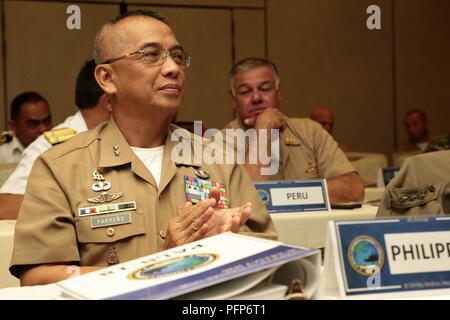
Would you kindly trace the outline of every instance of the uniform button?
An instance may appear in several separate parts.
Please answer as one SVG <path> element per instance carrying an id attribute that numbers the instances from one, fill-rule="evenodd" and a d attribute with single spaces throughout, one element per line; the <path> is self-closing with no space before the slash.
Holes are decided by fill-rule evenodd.
<path id="1" fill-rule="evenodd" d="M 111 227 L 107 229 L 106 232 L 107 236 L 111 237 L 115 235 L 115 231 L 113 227 L 112 229 Z"/>
<path id="2" fill-rule="evenodd" d="M 166 232 L 162 230 L 159 232 L 160 237 L 163 239 L 165 239 L 166 235 Z"/>
<path id="3" fill-rule="evenodd" d="M 435 193 L 435 189 L 434 186 L 430 186 L 429 189 L 429 191 L 433 193 L 434 191 Z"/>

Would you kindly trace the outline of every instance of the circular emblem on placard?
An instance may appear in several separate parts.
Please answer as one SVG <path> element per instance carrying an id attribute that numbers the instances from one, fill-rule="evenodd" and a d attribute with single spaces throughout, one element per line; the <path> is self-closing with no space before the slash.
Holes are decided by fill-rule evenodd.
<path id="1" fill-rule="evenodd" d="M 269 204 L 270 200 L 270 196 L 268 192 L 266 190 L 262 189 L 258 189 L 257 191 L 259 195 L 259 196 L 264 204 L 265 205 L 267 206 Z"/>
<path id="2" fill-rule="evenodd" d="M 134 280 L 143 280 L 150 279 L 159 278 L 182 273 L 201 267 L 205 266 L 209 264 L 218 258 L 217 254 L 208 254 L 197 254 L 178 257 L 157 262 L 153 263 L 134 271 L 129 274 L 128 278 Z"/>
<path id="3" fill-rule="evenodd" d="M 348 259 L 350 264 L 352 268 L 360 274 L 366 276 L 370 276 L 376 273 L 381 270 L 384 264 L 384 255 L 383 248 L 376 239 L 367 235 L 361 235 L 352 240 L 349 246 L 348 251 Z"/>

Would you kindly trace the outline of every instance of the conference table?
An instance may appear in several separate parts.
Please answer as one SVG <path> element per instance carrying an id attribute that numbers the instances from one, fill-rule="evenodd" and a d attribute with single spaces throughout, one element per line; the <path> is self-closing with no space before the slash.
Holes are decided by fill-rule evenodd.
<path id="1" fill-rule="evenodd" d="M 324 247 L 326 236 L 328 221 L 335 220 L 350 220 L 371 219 L 375 217 L 377 207 L 364 204 L 362 208 L 350 210 L 333 210 L 329 212 L 287 213 L 271 215 L 279 235 L 279 240 L 285 243 L 317 248 Z M 15 287 L 19 286 L 19 281 L 9 273 L 9 263 L 13 248 L 13 244 L 15 221 L 11 220 L 0 220 L 0 288 Z M 54 295 L 56 288 L 48 287 L 43 287 L 43 293 L 45 297 Z M 31 292 L 36 291 L 35 287 Z M 5 298 L 0 295 L 0 299 Z M 31 295 L 29 290 L 27 294 Z M 19 290 L 16 292 L 24 292 Z"/>
<path id="2" fill-rule="evenodd" d="M 329 212 L 285 213 L 280 213 L 271 215 L 278 232 L 280 241 L 291 244 L 317 248 L 321 248 L 325 246 L 328 225 L 329 221 L 344 220 L 353 220 L 374 219 L 377 211 L 377 206 L 365 204 L 360 208 L 349 210 L 333 210 Z M 59 287 L 55 284 L 30 287 L 18 287 L 19 283 L 16 279 L 9 274 L 8 269 L 10 257 L 13 246 L 13 238 L 15 221 L 0 221 L 0 300 L 12 299 L 31 300 L 37 299 L 42 300 L 65 300 L 70 298 L 63 296 Z M 450 299 L 449 295 L 441 296 L 421 296 L 411 299 Z M 326 297 L 316 297 L 320 299 L 340 299 L 336 296 L 328 296 Z"/>
<path id="3" fill-rule="evenodd" d="M 278 233 L 279 240 L 285 243 L 315 248 L 323 248 L 325 245 L 328 223 L 334 220 L 354 220 L 371 219 L 375 218 L 378 207 L 370 204 L 364 204 L 361 208 L 346 210 L 331 210 L 331 212 L 317 212 L 279 213 L 271 214 L 273 221 Z M 8 272 L 9 264 L 13 248 L 15 220 L 0 220 L 0 288 L 19 287 L 19 281 Z M 51 286 L 40 286 L 25 290 L 21 290 L 26 288 L 7 289 L 9 293 L 5 295 L 5 290 L 0 290 L 0 300 L 6 298 L 10 293 L 10 298 L 14 298 L 16 293 L 24 299 L 35 297 L 39 299 L 60 298 L 57 287 Z M 366 200 L 368 195 L 371 200 L 380 198 L 382 191 L 373 189 L 371 193 L 366 191 Z"/>

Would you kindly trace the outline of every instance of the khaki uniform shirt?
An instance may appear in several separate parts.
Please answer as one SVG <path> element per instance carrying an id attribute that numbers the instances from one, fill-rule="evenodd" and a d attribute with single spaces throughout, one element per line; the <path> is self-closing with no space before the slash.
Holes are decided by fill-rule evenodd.
<path id="1" fill-rule="evenodd" d="M 350 163 L 333 138 L 316 122 L 309 119 L 290 118 L 288 121 L 288 127 L 280 135 L 280 157 L 279 170 L 278 174 L 271 176 L 271 180 L 317 179 L 328 179 L 355 171 L 354 167 Z M 245 129 L 244 125 L 236 118 L 225 127 L 228 128 L 238 128 Z"/>
<path id="2" fill-rule="evenodd" d="M 119 262 L 123 262 L 157 252 L 163 245 L 168 222 L 186 202 L 184 176 L 195 177 L 194 167 L 187 162 L 177 166 L 171 160 L 171 150 L 180 143 L 171 140 L 172 126 L 166 138 L 162 163 L 160 184 L 157 186 L 150 172 L 133 152 L 113 120 L 94 129 L 78 135 L 61 145 L 52 148 L 37 158 L 33 167 L 16 226 L 13 252 L 10 271 L 17 277 L 20 265 L 42 264 L 60 262 L 76 262 L 83 266 L 107 266 L 112 251 Z M 209 173 L 211 179 L 225 184 L 231 207 L 241 206 L 250 200 L 253 204 L 252 213 L 246 224 L 239 231 L 244 234 L 276 239 L 276 232 L 271 219 L 243 167 L 235 165 L 202 165 L 202 169 Z M 90 225 L 95 217 L 108 217 L 118 214 L 128 214 L 127 211 L 112 214 L 80 216 L 79 209 L 103 204 L 90 203 L 87 199 L 101 194 L 92 190 L 94 170 L 101 170 L 106 182 L 111 184 L 110 194 L 122 192 L 123 196 L 107 204 L 135 201 L 137 209 L 133 211 L 128 211 L 131 215 L 131 223 L 94 228 Z"/>
<path id="3" fill-rule="evenodd" d="M 377 217 L 396 216 L 433 215 L 440 215 L 446 213 L 450 214 L 450 150 L 423 154 L 408 158 L 403 165 L 399 172 L 387 187 L 383 195 L 380 206 L 377 213 Z"/>

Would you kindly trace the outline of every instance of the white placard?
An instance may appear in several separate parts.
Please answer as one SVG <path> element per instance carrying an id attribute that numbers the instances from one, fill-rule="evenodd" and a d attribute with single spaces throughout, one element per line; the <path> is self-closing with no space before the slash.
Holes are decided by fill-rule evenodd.
<path id="1" fill-rule="evenodd" d="M 272 201 L 272 206 L 300 205 L 306 205 L 313 204 L 324 203 L 323 191 L 321 187 L 293 187 L 291 188 L 273 188 L 270 190 Z"/>
<path id="2" fill-rule="evenodd" d="M 388 259 L 389 259 L 390 274 L 406 274 L 428 272 L 450 271 L 450 231 L 442 231 L 438 232 L 422 232 L 395 234 L 385 234 L 385 239 Z"/>

